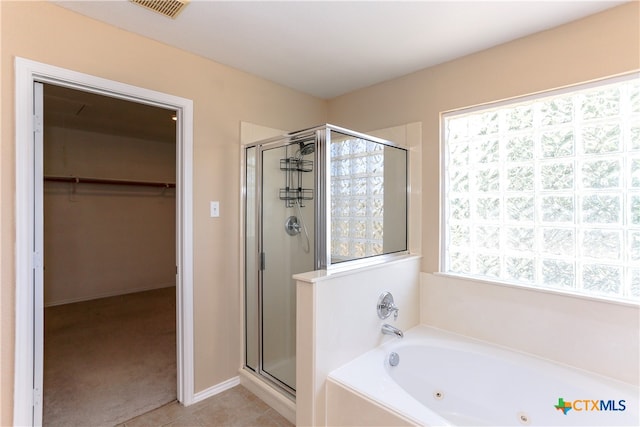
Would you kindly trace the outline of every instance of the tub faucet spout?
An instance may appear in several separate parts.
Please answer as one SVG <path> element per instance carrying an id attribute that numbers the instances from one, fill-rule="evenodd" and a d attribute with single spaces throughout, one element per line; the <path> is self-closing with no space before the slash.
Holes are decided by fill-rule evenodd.
<path id="1" fill-rule="evenodd" d="M 388 324 L 384 324 L 382 327 L 382 333 L 388 335 L 393 335 L 399 338 L 403 338 L 403 332 L 399 329 L 393 326 Z"/>

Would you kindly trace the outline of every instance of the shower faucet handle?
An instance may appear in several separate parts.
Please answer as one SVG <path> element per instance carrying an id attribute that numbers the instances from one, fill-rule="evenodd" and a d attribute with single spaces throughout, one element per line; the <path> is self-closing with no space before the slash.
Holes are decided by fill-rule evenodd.
<path id="1" fill-rule="evenodd" d="M 300 234 L 302 230 L 302 228 L 296 216 L 289 216 L 286 220 L 284 226 L 285 226 L 285 230 L 288 235 L 293 236 Z"/>
<path id="2" fill-rule="evenodd" d="M 385 292 L 380 295 L 377 306 L 377 311 L 379 319 L 385 319 L 389 317 L 392 311 L 394 314 L 394 320 L 397 320 L 399 312 L 399 308 L 395 305 L 393 295 L 389 292 Z"/>
<path id="3" fill-rule="evenodd" d="M 394 313 L 394 320 L 397 320 L 399 312 L 399 308 L 397 307 L 392 303 L 391 303 L 388 309 Z"/>

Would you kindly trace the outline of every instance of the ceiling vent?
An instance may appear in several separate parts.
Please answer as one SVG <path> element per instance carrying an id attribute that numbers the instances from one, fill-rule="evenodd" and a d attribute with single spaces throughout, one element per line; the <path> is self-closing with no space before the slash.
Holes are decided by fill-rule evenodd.
<path id="1" fill-rule="evenodd" d="M 129 0 L 133 3 L 144 7 L 148 9 L 161 14 L 167 17 L 175 19 L 179 14 L 188 4 L 189 0 Z"/>

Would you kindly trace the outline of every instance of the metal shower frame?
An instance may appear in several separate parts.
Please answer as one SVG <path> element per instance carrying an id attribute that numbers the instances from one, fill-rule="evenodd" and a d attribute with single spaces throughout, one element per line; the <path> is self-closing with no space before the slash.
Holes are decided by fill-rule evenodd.
<path id="1" fill-rule="evenodd" d="M 246 168 L 247 150 L 255 147 L 255 190 L 255 202 L 256 250 L 254 262 L 256 269 L 254 278 L 246 277 L 246 268 L 243 287 L 246 291 L 246 284 L 249 279 L 257 283 L 258 293 L 258 301 L 263 301 L 263 252 L 262 171 L 262 151 L 302 143 L 316 143 L 313 168 L 315 188 L 313 200 L 315 216 L 314 227 L 314 270 L 330 270 L 350 268 L 382 262 L 408 254 L 408 248 L 402 251 L 354 260 L 340 262 L 339 264 L 331 264 L 331 210 L 330 177 L 329 146 L 332 131 L 345 135 L 367 140 L 408 151 L 390 141 L 330 124 L 324 124 L 317 126 L 246 144 L 242 146 L 243 175 L 242 180 L 243 196 L 243 230 L 246 238 L 247 216 Z M 258 347 L 258 365 L 256 370 L 249 368 L 277 388 L 294 398 L 296 391 L 264 370 L 262 352 L 263 341 L 262 326 L 262 305 L 258 303 L 257 323 Z M 407 195 L 409 194 L 409 162 L 407 161 L 406 179 L 407 185 Z M 245 324 L 245 336 L 244 367 L 247 368 L 246 337 L 247 333 Z M 246 257 L 250 256 L 245 247 L 242 262 L 246 266 Z M 408 225 L 409 197 L 407 197 L 406 218 Z M 246 294 L 244 299 L 246 323 Z M 408 229 L 406 239 L 408 243 Z"/>

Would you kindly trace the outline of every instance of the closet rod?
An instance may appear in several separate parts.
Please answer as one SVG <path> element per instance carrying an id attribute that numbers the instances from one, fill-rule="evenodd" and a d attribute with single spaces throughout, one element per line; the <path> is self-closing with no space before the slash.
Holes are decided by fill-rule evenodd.
<path id="1" fill-rule="evenodd" d="M 175 188 L 176 184 L 174 183 L 168 183 L 147 181 L 127 180 L 83 177 L 67 176 L 44 176 L 45 181 L 65 182 L 76 183 L 105 184 L 115 185 L 136 186 L 163 187 L 161 188 Z"/>

